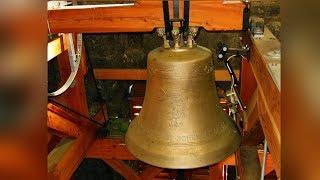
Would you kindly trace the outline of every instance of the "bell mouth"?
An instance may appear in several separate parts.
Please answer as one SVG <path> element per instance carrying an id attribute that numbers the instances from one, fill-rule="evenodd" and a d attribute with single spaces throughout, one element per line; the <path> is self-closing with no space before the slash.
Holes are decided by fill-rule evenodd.
<path id="1" fill-rule="evenodd" d="M 241 142 L 241 136 L 237 133 L 232 133 L 223 138 L 229 143 L 222 143 L 217 138 L 205 143 L 194 143 L 190 144 L 186 143 L 173 145 L 161 143 L 155 139 L 150 138 L 151 136 L 146 134 L 142 134 L 138 129 L 133 130 L 129 128 L 125 138 L 126 145 L 129 151 L 138 159 L 148 164 L 159 167 L 163 168 L 176 169 L 190 169 L 203 167 L 211 165 L 219 162 L 223 160 L 233 154 L 238 148 Z M 147 138 L 145 137 L 150 136 Z"/>

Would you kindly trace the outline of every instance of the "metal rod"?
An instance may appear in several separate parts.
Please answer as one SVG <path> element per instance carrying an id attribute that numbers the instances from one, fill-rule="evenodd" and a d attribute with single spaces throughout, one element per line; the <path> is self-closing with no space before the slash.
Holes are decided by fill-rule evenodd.
<path id="1" fill-rule="evenodd" d="M 267 146 L 267 141 L 265 138 L 264 145 L 264 150 L 263 159 L 261 171 L 261 175 L 260 180 L 264 180 L 265 170 L 266 158 L 267 152 L 267 148 L 268 144 Z"/>

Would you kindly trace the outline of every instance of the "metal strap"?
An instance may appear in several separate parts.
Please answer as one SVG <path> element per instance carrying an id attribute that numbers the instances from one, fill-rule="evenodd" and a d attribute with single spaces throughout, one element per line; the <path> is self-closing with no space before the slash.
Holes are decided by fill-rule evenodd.
<path id="1" fill-rule="evenodd" d="M 182 32 L 187 32 L 187 31 L 189 27 L 189 16 L 190 6 L 190 2 L 189 0 L 185 0 L 184 3 L 184 20 L 182 30 Z"/>
<path id="2" fill-rule="evenodd" d="M 167 35 L 170 34 L 170 33 L 172 29 L 172 24 L 170 23 L 169 10 L 168 0 L 164 0 L 162 1 L 163 3 L 163 12 L 165 27 L 165 31 Z"/>
<path id="3" fill-rule="evenodd" d="M 174 0 L 173 3 L 174 8 L 173 6 L 174 13 L 174 19 L 179 19 L 179 0 Z"/>
<path id="4" fill-rule="evenodd" d="M 73 40 L 73 35 L 74 34 L 70 33 L 68 35 L 67 33 L 68 41 L 68 52 L 70 65 L 71 69 L 71 73 L 68 78 L 64 85 L 62 87 L 55 91 L 47 94 L 49 95 L 47 96 L 57 96 L 62 94 L 63 93 L 70 87 L 76 76 L 79 68 L 81 56 L 82 44 L 82 34 L 77 34 L 77 53 L 75 52 Z"/>

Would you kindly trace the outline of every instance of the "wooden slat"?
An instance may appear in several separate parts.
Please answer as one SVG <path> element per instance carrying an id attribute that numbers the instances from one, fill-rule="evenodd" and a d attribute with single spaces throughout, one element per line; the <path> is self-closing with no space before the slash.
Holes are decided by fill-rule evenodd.
<path id="1" fill-rule="evenodd" d="M 60 10 L 48 10 L 48 21 L 52 33 L 67 32 L 100 33 L 113 32 L 149 32 L 158 27 L 164 27 L 162 5 L 162 1 L 158 0 L 151 1 L 149 0 L 137 0 L 134 6 L 127 7 L 99 8 L 76 9 Z M 241 30 L 242 28 L 243 13 L 244 5 L 242 4 L 229 4 L 227 5 L 223 4 L 221 0 L 198 0 L 196 1 L 191 1 L 190 14 L 190 26 L 203 26 L 205 29 L 210 31 L 215 30 Z M 181 13 L 183 8 L 181 5 Z"/>
<path id="2" fill-rule="evenodd" d="M 236 159 L 237 167 L 238 171 L 237 171 L 240 178 L 241 179 L 259 180 L 260 179 L 261 169 L 259 158 L 256 146 L 240 146 L 240 147 L 236 154 Z"/>
<path id="3" fill-rule="evenodd" d="M 79 136 L 80 134 L 80 129 L 78 125 L 59 115 L 50 111 L 47 111 L 47 127 L 52 129 L 59 133 L 60 133 L 69 137 L 73 137 L 75 138 Z"/>
<path id="4" fill-rule="evenodd" d="M 111 159 L 103 159 L 109 166 L 113 168 L 113 170 L 114 170 L 120 174 L 126 179 L 131 180 L 140 180 L 140 178 L 135 171 L 122 161 L 121 160 Z"/>
<path id="5" fill-rule="evenodd" d="M 147 73 L 146 69 L 94 69 L 94 73 L 96 78 L 100 80 L 146 80 L 147 78 Z M 230 81 L 230 76 L 227 70 L 215 70 L 213 77 L 214 77 L 216 81 Z M 235 72 L 237 77 L 239 78 L 239 70 L 236 70 Z"/>
<path id="6" fill-rule="evenodd" d="M 279 72 L 269 68 L 274 64 L 278 64 L 277 67 L 280 68 L 280 60 L 272 58 L 269 56 L 272 51 L 280 49 L 280 44 L 278 40 L 272 35 L 270 31 L 266 28 L 264 37 L 261 39 L 252 39 L 251 57 L 249 61 L 254 75 L 257 81 L 259 94 L 258 97 L 258 109 L 260 122 L 264 133 L 269 143 L 269 147 L 273 158 L 276 169 L 277 175 L 280 176 L 280 147 L 281 143 L 280 138 L 281 121 L 280 112 L 280 99 L 281 95 L 279 83 L 277 79 L 280 75 Z"/>

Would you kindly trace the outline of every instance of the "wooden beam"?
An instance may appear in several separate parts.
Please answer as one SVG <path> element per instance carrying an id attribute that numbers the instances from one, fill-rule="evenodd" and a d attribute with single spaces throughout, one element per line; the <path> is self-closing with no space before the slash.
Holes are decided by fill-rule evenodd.
<path id="1" fill-rule="evenodd" d="M 147 78 L 147 70 L 145 69 L 94 69 L 94 73 L 96 78 L 100 80 L 146 80 Z M 230 76 L 227 70 L 215 70 L 213 77 L 216 81 L 230 81 Z M 239 79 L 239 70 L 235 70 L 236 75 Z"/>
<path id="2" fill-rule="evenodd" d="M 236 157 L 237 171 L 240 178 L 241 179 L 259 180 L 260 179 L 261 169 L 259 158 L 256 146 L 240 146 L 239 150 L 236 153 Z"/>
<path id="3" fill-rule="evenodd" d="M 57 38 L 49 42 L 47 48 L 47 59 L 48 61 L 59 55 L 63 52 L 67 50 L 68 49 L 68 45 L 66 40 L 65 35 L 62 35 Z"/>
<path id="4" fill-rule="evenodd" d="M 281 122 L 280 109 L 280 101 L 281 97 L 280 84 L 280 69 L 281 63 L 279 58 L 272 57 L 273 51 L 280 51 L 280 42 L 274 37 L 267 27 L 265 30 L 264 37 L 260 39 L 256 39 L 252 38 L 252 42 L 251 55 L 249 62 L 258 85 L 258 109 L 260 122 L 267 140 L 269 144 L 269 148 L 271 152 L 274 162 L 276 169 L 277 174 L 280 178 L 280 148 L 281 144 L 280 137 Z"/>
<path id="5" fill-rule="evenodd" d="M 88 157 L 86 158 L 108 159 L 129 160 L 137 160 L 137 158 L 132 155 L 127 149 L 123 138 L 115 137 L 107 137 L 109 138 L 100 139 L 96 139 L 95 141 L 87 152 L 86 156 Z M 224 165 L 234 165 L 236 164 L 235 160 L 235 156 L 234 154 L 224 159 L 221 163 Z M 259 158 L 262 158 L 262 153 L 259 152 Z M 268 167 L 273 167 L 272 162 L 272 161 L 267 162 L 272 164 Z"/>
<path id="6" fill-rule="evenodd" d="M 80 134 L 80 128 L 78 125 L 59 115 L 50 111 L 47 111 L 47 127 L 52 129 L 61 134 L 66 136 L 75 138 L 79 136 Z"/>
<path id="7" fill-rule="evenodd" d="M 120 174 L 126 179 L 131 180 L 140 180 L 140 178 L 136 172 L 126 164 L 123 161 L 114 159 L 103 159 L 109 166 L 113 168 L 113 170 L 114 170 Z"/>
<path id="8" fill-rule="evenodd" d="M 48 22 L 52 33 L 71 32 L 96 33 L 125 32 L 150 32 L 157 27 L 164 27 L 162 1 L 158 0 L 153 1 L 147 0 L 137 0 L 134 6 L 126 7 L 115 7 L 111 8 L 105 7 L 97 8 L 75 9 L 53 10 L 48 10 Z M 243 12 L 244 6 L 242 3 L 232 4 L 223 4 L 221 0 L 199 0 L 195 1 L 190 1 L 190 26 L 201 26 L 210 31 L 233 30 L 242 30 Z M 170 7 L 172 7 L 172 2 L 170 2 Z"/>
<path id="9" fill-rule="evenodd" d="M 102 139 L 96 139 L 95 141 L 89 149 L 86 155 L 87 155 L 88 158 L 93 158 L 110 159 L 129 160 L 136 160 L 136 158 L 128 151 L 122 138 L 106 138 Z"/>

